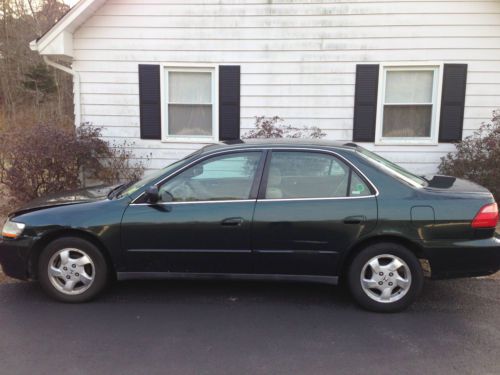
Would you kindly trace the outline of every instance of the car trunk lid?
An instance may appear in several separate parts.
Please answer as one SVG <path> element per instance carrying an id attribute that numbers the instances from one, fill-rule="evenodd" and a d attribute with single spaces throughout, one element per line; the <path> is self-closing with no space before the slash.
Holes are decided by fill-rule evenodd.
<path id="1" fill-rule="evenodd" d="M 424 189 L 437 193 L 441 192 L 449 194 L 456 194 L 479 195 L 483 196 L 491 197 L 492 195 L 490 191 L 484 187 L 473 182 L 467 180 L 449 176 L 437 175 L 432 175 L 423 177 L 427 180 L 428 184 Z"/>

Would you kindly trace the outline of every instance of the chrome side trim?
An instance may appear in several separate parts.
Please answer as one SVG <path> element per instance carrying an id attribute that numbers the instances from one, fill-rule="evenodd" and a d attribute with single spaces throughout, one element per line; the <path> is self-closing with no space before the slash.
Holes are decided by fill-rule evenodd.
<path id="1" fill-rule="evenodd" d="M 258 254 L 277 254 L 281 255 L 286 254 L 295 254 L 312 255 L 316 255 L 320 254 L 322 255 L 329 254 L 333 254 L 335 255 L 339 253 L 338 251 L 328 250 L 277 250 L 259 249 L 255 250 L 255 249 L 251 252 Z"/>
<path id="2" fill-rule="evenodd" d="M 355 199 L 372 198 L 376 196 L 374 195 L 368 195 L 370 196 L 354 197 L 332 197 L 310 198 L 273 198 L 259 199 L 257 200 L 259 203 L 264 202 L 287 201 L 315 201 L 334 200 L 338 200 Z"/>
<path id="3" fill-rule="evenodd" d="M 320 148 L 304 147 L 262 147 L 256 148 L 251 147 L 247 148 L 240 148 L 236 150 L 225 150 L 209 154 L 202 157 L 191 162 L 178 170 L 173 172 L 155 184 L 158 186 L 175 175 L 180 173 L 192 165 L 202 161 L 210 157 L 225 154 L 256 151 L 261 152 L 265 150 L 278 151 L 292 151 L 296 150 L 303 151 L 311 151 L 332 154 L 343 161 L 365 179 L 374 190 L 376 194 L 360 197 L 336 197 L 314 198 L 298 198 L 276 199 L 259 199 L 258 202 L 271 201 L 310 200 L 351 199 L 356 199 L 377 197 L 379 195 L 379 191 L 370 179 L 351 162 L 341 155 L 334 151 Z M 184 202 L 167 202 L 166 204 L 171 204 L 206 203 L 217 203 L 236 202 L 236 200 L 230 200 L 226 201 L 206 201 Z M 146 203 L 134 203 L 144 195 L 144 192 L 132 201 L 130 205 L 151 205 Z M 239 200 L 240 202 L 245 201 L 255 201 L 252 199 L 247 200 Z"/>
<path id="4" fill-rule="evenodd" d="M 252 250 L 238 249 L 235 250 L 231 249 L 127 249 L 126 251 L 130 253 L 229 253 L 229 254 L 233 253 L 237 254 L 242 253 L 252 253 Z"/>
<path id="5" fill-rule="evenodd" d="M 291 201 L 312 201 L 335 200 L 358 199 L 372 198 L 376 195 L 368 195 L 370 196 L 352 197 L 331 197 L 309 198 L 278 198 L 260 199 L 238 200 L 232 200 L 210 201 L 190 201 L 168 202 L 159 202 L 154 205 L 175 205 L 198 204 L 204 204 L 227 203 L 261 202 Z M 134 203 L 134 206 L 151 206 L 151 203 Z"/>
<path id="6" fill-rule="evenodd" d="M 205 204 L 226 203 L 239 203 L 252 202 L 256 202 L 256 199 L 248 199 L 244 200 L 223 200 L 201 201 L 189 201 L 167 202 L 159 202 L 154 205 L 175 205 L 196 204 Z M 149 206 L 153 205 L 150 203 L 132 203 L 136 206 L 140 206 L 142 205 Z"/>
<path id="7" fill-rule="evenodd" d="M 338 285 L 338 276 L 326 276 L 304 275 L 290 275 L 268 274 L 258 274 L 206 273 L 193 273 L 171 272 L 117 272 L 117 280 L 150 280 L 167 279 L 202 280 L 240 280 L 263 281 L 288 281 L 309 282 L 329 284 L 334 285 Z"/>

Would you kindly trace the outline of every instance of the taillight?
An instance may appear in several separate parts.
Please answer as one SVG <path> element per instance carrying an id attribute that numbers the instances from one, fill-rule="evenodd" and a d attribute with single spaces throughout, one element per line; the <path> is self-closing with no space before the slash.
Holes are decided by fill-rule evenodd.
<path id="1" fill-rule="evenodd" d="M 481 208 L 475 217 L 472 222 L 472 228 L 491 228 L 496 227 L 499 218 L 498 209 L 497 203 L 493 203 L 484 206 Z"/>

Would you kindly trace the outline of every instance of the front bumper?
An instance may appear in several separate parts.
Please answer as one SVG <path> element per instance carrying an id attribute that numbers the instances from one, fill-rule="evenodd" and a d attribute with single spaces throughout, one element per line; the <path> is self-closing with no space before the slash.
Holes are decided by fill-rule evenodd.
<path id="1" fill-rule="evenodd" d="M 33 242 L 30 238 L 22 238 L 14 240 L 6 239 L 0 236 L 0 263 L 5 274 L 13 278 L 24 280 L 29 279 L 29 262 L 30 252 Z"/>
<path id="2" fill-rule="evenodd" d="M 494 237 L 493 238 L 463 241 L 427 241 L 421 244 L 425 254 L 430 263 L 432 276 L 433 279 L 440 279 L 464 277 L 483 276 L 493 274 L 500 270 L 500 238 Z"/>

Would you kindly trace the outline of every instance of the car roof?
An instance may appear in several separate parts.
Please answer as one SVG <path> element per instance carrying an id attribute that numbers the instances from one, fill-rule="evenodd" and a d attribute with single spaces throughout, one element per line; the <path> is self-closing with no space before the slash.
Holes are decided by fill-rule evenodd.
<path id="1" fill-rule="evenodd" d="M 282 147 L 295 148 L 306 148 L 310 147 L 319 148 L 335 149 L 354 150 L 358 147 L 355 143 L 350 143 L 335 141 L 329 141 L 313 139 L 301 139 L 287 138 L 279 139 L 273 138 L 275 139 L 248 139 L 222 142 L 205 146 L 200 152 L 204 154 L 216 151 L 227 150 L 249 149 L 256 148 L 278 148 Z"/>

